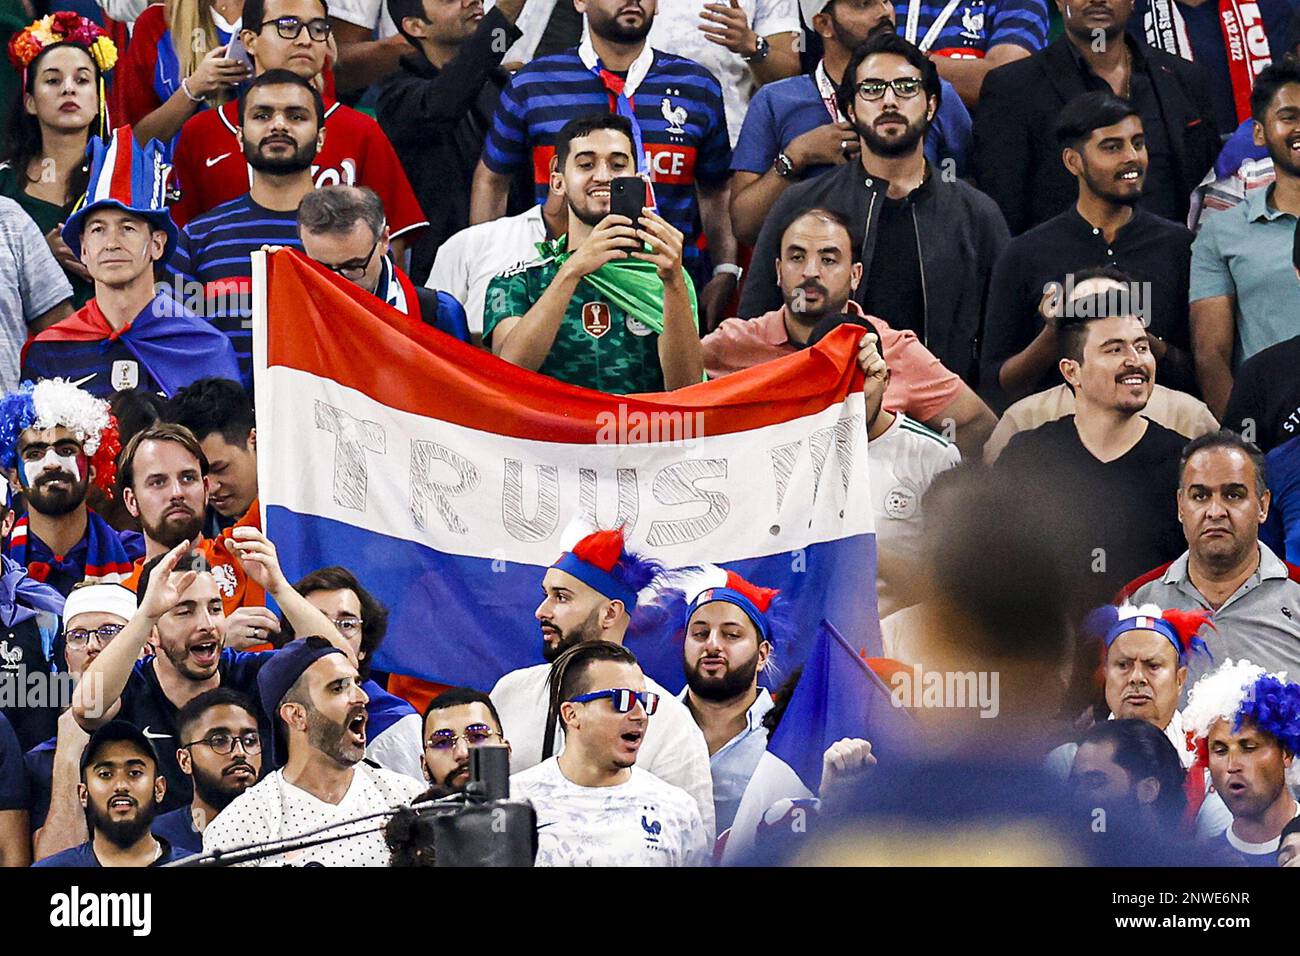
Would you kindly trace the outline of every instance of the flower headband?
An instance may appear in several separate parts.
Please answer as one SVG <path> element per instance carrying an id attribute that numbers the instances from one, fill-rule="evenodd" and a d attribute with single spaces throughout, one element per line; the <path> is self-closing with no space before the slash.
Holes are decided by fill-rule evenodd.
<path id="1" fill-rule="evenodd" d="M 97 24 L 79 14 L 69 11 L 60 11 L 46 16 L 32 23 L 11 38 L 8 49 L 10 61 L 18 69 L 24 71 L 49 47 L 62 43 L 75 44 L 85 49 L 96 63 L 102 73 L 110 71 L 117 62 L 118 52 L 115 44 Z"/>

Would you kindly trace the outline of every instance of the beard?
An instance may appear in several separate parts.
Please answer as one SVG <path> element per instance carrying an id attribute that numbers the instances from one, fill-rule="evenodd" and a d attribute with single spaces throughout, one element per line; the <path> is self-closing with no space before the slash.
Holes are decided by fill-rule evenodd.
<path id="1" fill-rule="evenodd" d="M 1285 139 L 1279 142 L 1274 140 L 1272 136 L 1266 136 L 1266 147 L 1268 154 L 1276 169 L 1283 170 L 1293 176 L 1300 176 L 1300 165 L 1295 158 Z"/>
<path id="2" fill-rule="evenodd" d="M 310 746 L 345 768 L 352 766 L 364 758 L 364 746 L 358 747 L 350 738 L 349 722 L 358 714 L 358 709 L 349 710 L 347 717 L 342 723 L 337 723 L 313 708 L 308 708 L 307 723 L 307 738 Z M 364 713 L 366 708 L 362 707 L 359 712 Z"/>
<path id="3" fill-rule="evenodd" d="M 1142 189 L 1132 193 L 1121 193 L 1116 190 L 1114 180 L 1110 178 L 1103 178 L 1095 175 L 1085 162 L 1082 173 L 1083 178 L 1090 191 L 1106 201 L 1125 206 L 1136 206 L 1142 197 Z"/>
<path id="4" fill-rule="evenodd" d="M 579 208 L 571 199 L 566 196 L 566 202 L 570 211 L 581 222 L 587 226 L 594 227 L 600 223 L 609 213 L 609 211 L 592 211 Z"/>
<path id="5" fill-rule="evenodd" d="M 896 24 L 888 18 L 883 18 L 870 28 L 864 36 L 859 36 L 851 32 L 840 24 L 834 15 L 833 11 L 827 11 L 831 13 L 831 24 L 834 38 L 845 50 L 852 51 L 865 42 L 881 35 L 896 32 Z"/>
<path id="6" fill-rule="evenodd" d="M 605 40 L 616 43 L 627 44 L 639 42 L 647 36 L 654 22 L 654 16 L 647 14 L 639 25 L 625 26 L 619 22 L 617 13 L 613 16 L 608 16 L 589 7 L 587 14 L 588 25 L 591 32 Z"/>
<path id="7" fill-rule="evenodd" d="M 196 764 L 192 764 L 192 778 L 195 792 L 202 800 L 219 813 L 223 810 L 248 787 L 257 782 L 257 775 L 251 764 L 242 757 L 227 766 L 218 774 L 210 774 L 205 770 L 200 769 Z M 252 779 L 245 783 L 227 783 L 225 777 L 226 772 L 240 765 L 247 766 L 253 773 Z"/>
<path id="8" fill-rule="evenodd" d="M 553 644 L 546 640 L 547 633 L 543 631 L 543 645 L 542 652 L 544 659 L 547 663 L 553 663 L 563 652 L 585 640 L 597 640 L 600 636 L 600 630 L 598 624 L 600 609 L 596 608 L 588 617 L 579 628 L 567 632 L 561 631 L 559 640 Z M 552 620 L 545 623 L 555 626 Z"/>
<path id="9" fill-rule="evenodd" d="M 124 850 L 134 845 L 148 832 L 158 812 L 158 804 L 151 799 L 139 805 L 135 817 L 124 820 L 113 819 L 109 814 L 106 807 L 102 809 L 92 805 L 91 814 L 93 832 L 102 833 L 114 846 Z"/>
<path id="10" fill-rule="evenodd" d="M 85 500 L 89 479 L 88 475 L 79 481 L 69 472 L 61 471 L 53 474 L 41 476 L 26 492 L 28 503 L 32 509 L 47 517 L 61 517 L 77 509 Z M 68 482 L 68 490 L 52 490 L 48 487 L 54 478 Z"/>
<path id="11" fill-rule="evenodd" d="M 734 667 L 729 667 L 720 677 L 710 677 L 701 673 L 698 661 L 693 665 L 688 662 L 684 665 L 688 687 L 701 699 L 717 702 L 723 702 L 733 700 L 748 692 L 753 688 L 758 666 L 758 657 L 756 653 L 747 660 Z"/>
<path id="12" fill-rule="evenodd" d="M 902 117 L 907 124 L 906 130 L 899 136 L 891 139 L 883 137 L 876 133 L 874 125 L 854 123 L 854 127 L 865 143 L 868 150 L 875 155 L 889 158 L 902 156 L 912 152 L 928 130 L 929 121 L 924 118 L 914 124 Z M 902 116 L 902 114 L 895 113 L 887 115 Z"/>
<path id="13" fill-rule="evenodd" d="M 168 549 L 174 548 L 184 541 L 194 541 L 201 532 L 203 524 L 202 516 L 190 511 L 187 519 L 177 516 L 165 517 L 156 524 L 146 521 L 142 514 L 140 520 L 146 538 L 157 542 Z"/>
<path id="14" fill-rule="evenodd" d="M 274 158 L 263 155 L 262 150 L 268 142 L 269 137 L 264 139 L 255 146 L 245 142 L 244 152 L 246 160 L 254 170 L 273 175 L 283 175 L 301 172 L 310 168 L 316 156 L 316 143 L 314 139 L 304 146 L 300 146 L 295 143 L 295 151 L 291 156 Z"/>
<path id="15" fill-rule="evenodd" d="M 843 312 L 847 299 L 839 302 L 833 301 L 827 288 L 822 284 L 811 279 L 797 287 L 791 295 L 785 297 L 786 310 L 802 326 L 814 326 L 829 315 L 835 315 Z M 800 294 L 801 290 L 815 291 L 820 294 L 821 304 L 817 309 L 808 308 L 806 297 Z"/>

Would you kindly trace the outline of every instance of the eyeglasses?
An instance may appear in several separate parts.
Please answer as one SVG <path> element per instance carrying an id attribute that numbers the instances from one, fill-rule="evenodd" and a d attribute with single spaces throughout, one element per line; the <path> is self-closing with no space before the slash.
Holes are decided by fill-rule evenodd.
<path id="1" fill-rule="evenodd" d="M 329 38 L 332 28 L 328 20 L 324 18 L 318 18 L 307 21 L 295 16 L 286 16 L 264 21 L 259 25 L 259 31 L 269 24 L 275 24 L 279 36 L 286 40 L 296 40 L 301 33 L 304 27 L 308 30 L 309 37 L 315 41 L 324 41 Z"/>
<path id="2" fill-rule="evenodd" d="M 635 701 L 640 701 L 647 715 L 653 715 L 656 711 L 661 695 L 646 691 L 636 691 L 626 688 L 617 688 L 588 693 L 570 698 L 568 702 L 579 703 L 584 703 L 603 698 L 610 698 L 616 713 L 626 713 L 631 710 Z"/>
<path id="3" fill-rule="evenodd" d="M 197 744 L 202 744 L 210 748 L 218 755 L 227 755 L 233 753 L 237 743 L 247 755 L 261 753 L 262 745 L 259 732 L 251 731 L 240 735 L 234 735 L 224 732 L 215 732 L 202 739 L 183 744 L 184 747 L 191 747 Z"/>
<path id="4" fill-rule="evenodd" d="M 65 632 L 66 645 L 71 648 L 78 649 L 85 647 L 92 635 L 96 637 L 101 647 L 105 646 L 124 629 L 125 625 L 115 624 L 105 624 L 95 629 L 76 628 Z"/>
<path id="5" fill-rule="evenodd" d="M 332 621 L 337 629 L 343 636 L 351 638 L 361 635 L 363 629 L 364 621 L 360 618 L 348 617 L 336 619 Z"/>
<path id="6" fill-rule="evenodd" d="M 478 747 L 502 735 L 485 724 L 475 724 L 467 727 L 462 735 L 453 734 L 450 730 L 435 731 L 425 742 L 426 748 L 438 751 L 451 751 L 459 740 L 465 740 L 467 748 Z"/>
<path id="7" fill-rule="evenodd" d="M 865 100 L 872 101 L 882 99 L 887 89 L 892 89 L 898 99 L 909 99 L 917 95 L 921 91 L 922 79 L 913 77 L 907 77 L 891 80 L 869 79 L 861 81 L 857 87 L 857 95 Z"/>
<path id="8" fill-rule="evenodd" d="M 365 259 L 361 261 L 353 260 L 337 265 L 332 265 L 325 263 L 319 263 L 325 268 L 330 271 L 341 275 L 350 280 L 355 281 L 363 277 L 370 265 L 382 236 L 383 230 L 381 226 L 380 237 L 376 239 Z"/>

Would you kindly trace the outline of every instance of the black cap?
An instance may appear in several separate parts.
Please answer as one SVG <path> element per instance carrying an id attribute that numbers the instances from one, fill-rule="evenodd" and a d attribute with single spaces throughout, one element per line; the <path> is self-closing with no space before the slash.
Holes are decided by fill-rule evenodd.
<path id="1" fill-rule="evenodd" d="M 147 757 L 153 761 L 156 774 L 161 772 L 157 753 L 150 739 L 135 725 L 125 720 L 113 720 L 103 725 L 93 732 L 88 743 L 83 750 L 80 761 L 80 772 L 83 777 L 86 769 L 92 763 L 97 752 L 107 743 L 123 741 L 135 744 Z"/>
<path id="2" fill-rule="evenodd" d="M 837 315 L 829 316 L 823 319 L 814 327 L 807 340 L 807 348 L 815 345 L 836 328 L 846 324 L 858 326 L 876 335 L 878 343 L 881 343 L 879 331 L 864 316 L 851 313 L 842 313 Z M 883 356 L 883 344 L 878 345 Z"/>
<path id="3" fill-rule="evenodd" d="M 323 638 L 312 636 L 293 640 L 274 653 L 269 662 L 262 667 L 257 678 L 259 700 L 263 710 L 270 720 L 273 729 L 269 743 L 268 755 L 272 766 L 279 767 L 287 758 L 287 753 L 277 754 L 280 735 L 279 706 L 285 696 L 306 669 L 321 658 L 333 654 L 343 654 L 342 650 Z"/>

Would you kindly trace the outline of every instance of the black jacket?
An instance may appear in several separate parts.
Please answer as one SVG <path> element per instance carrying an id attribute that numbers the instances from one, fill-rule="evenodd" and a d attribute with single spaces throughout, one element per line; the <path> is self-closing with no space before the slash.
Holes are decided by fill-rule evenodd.
<path id="1" fill-rule="evenodd" d="M 402 58 L 399 69 L 380 84 L 376 115 L 382 129 L 393 144 L 430 225 L 413 248 L 409 274 L 416 285 L 422 285 L 430 271 L 436 251 L 449 236 L 468 226 L 470 189 L 475 168 L 508 75 L 499 68 L 505 51 L 522 33 L 495 8 L 486 12 L 474 34 L 465 42 L 457 56 L 440 71 L 418 50 Z M 519 202 L 532 199 L 531 181 L 525 194 L 512 191 L 511 214 L 526 210 Z"/>
<path id="2" fill-rule="evenodd" d="M 987 196 L 958 179 L 948 183 L 932 165 L 926 182 L 909 196 L 920 250 L 924 315 L 923 342 L 946 366 L 974 387 L 976 383 L 983 310 L 994 264 L 1010 237 L 998 208 Z M 739 309 L 741 317 L 752 318 L 784 305 L 775 270 L 782 233 L 797 211 L 825 205 L 848 216 L 854 242 L 860 242 L 864 276 L 870 275 L 880 208 L 890 185 L 881 178 L 867 176 L 859 162 L 851 162 L 788 189 L 769 211 L 755 246 Z M 861 304 L 865 303 L 866 283 L 864 279 L 853 296 Z"/>
<path id="3" fill-rule="evenodd" d="M 1029 57 L 991 70 L 985 78 L 974 114 L 974 162 L 978 185 L 999 205 L 1014 236 L 1064 211 L 1077 200 L 1077 182 L 1064 166 L 1054 132 L 1059 112 L 1069 101 L 1088 90 L 1086 79 L 1064 36 Z M 1169 145 L 1170 169 L 1149 171 L 1172 177 L 1181 200 L 1180 221 L 1186 221 L 1189 197 L 1213 162 L 1220 148 L 1209 85 L 1203 67 L 1130 40 L 1134 50 L 1134 69 L 1142 69 L 1151 82 L 1164 124 L 1164 137 Z"/>

